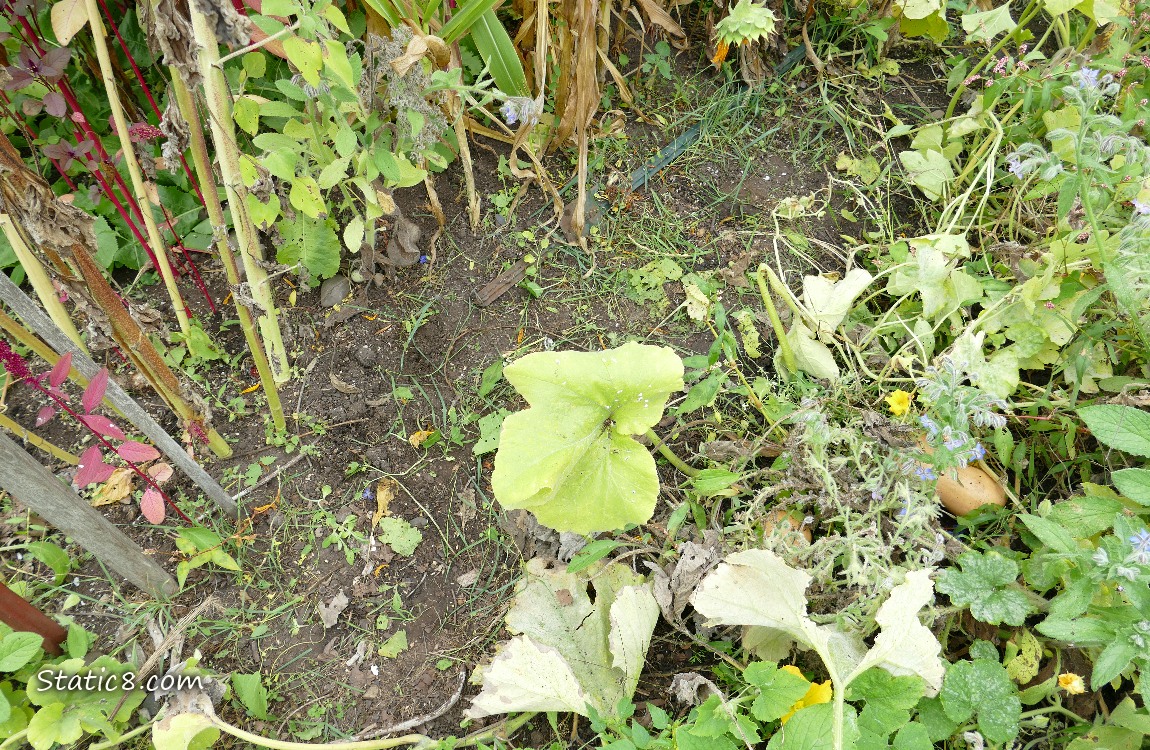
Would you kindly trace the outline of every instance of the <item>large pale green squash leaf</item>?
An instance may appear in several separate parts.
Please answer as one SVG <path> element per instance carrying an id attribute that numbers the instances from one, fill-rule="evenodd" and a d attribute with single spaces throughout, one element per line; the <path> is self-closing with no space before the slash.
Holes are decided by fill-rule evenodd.
<path id="1" fill-rule="evenodd" d="M 505 624 L 516 635 L 478 676 L 483 688 L 466 713 L 473 718 L 520 711 L 568 711 L 588 716 L 593 708 L 600 716 L 615 717 L 621 700 L 632 698 L 660 611 L 648 582 L 621 564 L 598 564 L 573 574 L 564 568 L 549 569 L 546 562 L 538 558 L 531 560 Z M 593 587 L 594 601 L 588 593 Z"/>
<path id="2" fill-rule="evenodd" d="M 648 450 L 629 436 L 644 433 L 659 421 L 670 394 L 683 388 L 683 364 L 670 348 L 630 343 L 616 349 L 599 352 L 550 352 L 527 355 L 503 369 L 506 379 L 524 396 L 531 408 L 507 417 L 503 425 L 492 481 L 495 496 L 505 508 L 532 510 L 539 522 L 558 530 L 588 534 L 645 522 L 654 512 L 659 486 L 655 463 Z"/>
<path id="3" fill-rule="evenodd" d="M 914 675 L 922 677 L 930 694 L 936 694 L 943 681 L 944 667 L 940 657 L 941 646 L 931 631 L 919 622 L 917 612 L 934 598 L 929 570 L 909 572 L 903 583 L 895 587 L 876 615 L 876 621 L 881 629 L 869 651 L 856 635 L 845 632 L 833 625 L 818 625 L 808 616 L 806 591 L 811 579 L 806 572 L 789 567 L 780 557 L 767 550 L 746 550 L 730 555 L 702 581 L 691 598 L 692 606 L 713 624 L 753 626 L 778 632 L 819 654 L 831 675 L 845 686 L 868 669 L 879 667 L 897 676 Z"/>

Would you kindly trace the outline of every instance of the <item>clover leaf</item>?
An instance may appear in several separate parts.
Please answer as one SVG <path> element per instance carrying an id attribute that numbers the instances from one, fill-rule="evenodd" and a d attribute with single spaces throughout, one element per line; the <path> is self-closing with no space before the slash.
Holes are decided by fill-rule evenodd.
<path id="1" fill-rule="evenodd" d="M 995 552 L 980 553 L 966 552 L 959 556 L 958 561 L 961 570 L 951 568 L 941 572 L 937 585 L 937 590 L 948 595 L 954 604 L 969 608 L 972 615 L 980 621 L 996 625 L 1003 623 L 1020 627 L 1031 612 L 1032 608 L 1024 593 L 1018 590 L 1007 588 L 1016 581 L 1019 575 L 1019 567 L 1017 563 Z"/>
<path id="2" fill-rule="evenodd" d="M 508 416 L 504 422 L 492 479 L 494 495 L 505 508 L 530 510 L 542 524 L 557 530 L 586 534 L 617 529 L 647 521 L 653 513 L 660 485 L 655 462 L 648 450 L 630 436 L 644 433 L 659 421 L 670 394 L 683 388 L 683 364 L 670 348 L 629 343 L 615 349 L 598 352 L 547 352 L 528 355 L 505 367 L 504 376 L 526 400 L 531 408 Z"/>

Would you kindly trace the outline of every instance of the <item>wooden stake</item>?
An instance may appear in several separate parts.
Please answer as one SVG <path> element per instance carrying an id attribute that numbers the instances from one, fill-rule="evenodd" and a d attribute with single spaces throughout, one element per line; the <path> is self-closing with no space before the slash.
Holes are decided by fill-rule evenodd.
<path id="1" fill-rule="evenodd" d="M 69 487 L 65 485 L 8 437 L 0 432 L 0 486 L 11 494 L 17 501 L 30 508 L 94 555 L 100 561 L 138 587 L 157 598 L 164 599 L 178 592 L 179 588 L 175 580 L 126 536 Z"/>
<path id="2" fill-rule="evenodd" d="M 60 644 L 67 638 L 67 630 L 52 620 L 31 604 L 10 590 L 4 583 L 0 582 L 0 621 L 17 631 L 34 633 L 42 637 L 42 648 L 49 654 L 57 655 L 62 654 Z"/>

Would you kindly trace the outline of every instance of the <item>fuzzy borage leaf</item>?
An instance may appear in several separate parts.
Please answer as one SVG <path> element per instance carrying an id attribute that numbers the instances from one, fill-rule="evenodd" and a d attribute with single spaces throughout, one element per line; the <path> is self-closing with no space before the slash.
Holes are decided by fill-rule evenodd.
<path id="1" fill-rule="evenodd" d="M 494 495 L 505 508 L 531 510 L 542 524 L 557 530 L 586 534 L 617 529 L 649 520 L 655 508 L 659 486 L 655 462 L 649 451 L 630 436 L 646 432 L 659 421 L 670 394 L 683 388 L 683 364 L 670 348 L 629 343 L 621 347 L 600 352 L 547 352 L 528 355 L 505 367 L 504 375 L 531 407 L 505 418 L 492 479 Z"/>

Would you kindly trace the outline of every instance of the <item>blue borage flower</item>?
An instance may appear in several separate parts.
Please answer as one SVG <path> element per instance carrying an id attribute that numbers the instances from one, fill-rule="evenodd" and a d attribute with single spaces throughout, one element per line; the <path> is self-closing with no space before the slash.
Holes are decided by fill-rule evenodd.
<path id="1" fill-rule="evenodd" d="M 1129 537 L 1129 541 L 1134 548 L 1131 559 L 1142 565 L 1150 564 L 1150 531 L 1143 529 Z"/>
<path id="2" fill-rule="evenodd" d="M 514 125 L 520 122 L 531 125 L 537 124 L 539 117 L 535 101 L 529 97 L 508 97 L 500 109 L 505 121 L 509 125 Z"/>
<path id="3" fill-rule="evenodd" d="M 1082 68 L 1074 73 L 1075 83 L 1079 89 L 1092 90 L 1099 88 L 1099 79 L 1100 71 L 1089 68 Z"/>
<path id="4" fill-rule="evenodd" d="M 935 480 L 939 477 L 932 467 L 925 466 L 917 466 L 914 472 L 916 477 L 924 481 L 930 481 Z"/>

